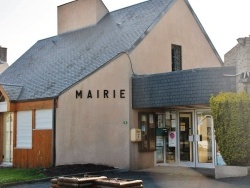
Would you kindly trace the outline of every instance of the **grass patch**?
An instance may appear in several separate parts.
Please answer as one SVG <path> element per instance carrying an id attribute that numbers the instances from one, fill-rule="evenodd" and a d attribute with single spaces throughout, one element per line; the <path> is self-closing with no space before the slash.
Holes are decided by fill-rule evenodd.
<path id="1" fill-rule="evenodd" d="M 12 183 L 24 181 L 33 180 L 37 179 L 46 178 L 46 176 L 42 173 L 42 169 L 41 168 L 31 169 L 26 169 L 8 168 L 0 168 L 0 184 L 8 183 Z"/>

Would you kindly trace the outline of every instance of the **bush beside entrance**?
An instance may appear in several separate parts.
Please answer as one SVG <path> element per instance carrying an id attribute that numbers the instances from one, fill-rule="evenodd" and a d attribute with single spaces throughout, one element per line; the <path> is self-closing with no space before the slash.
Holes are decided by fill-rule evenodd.
<path id="1" fill-rule="evenodd" d="M 210 104 L 214 121 L 215 134 L 217 143 L 219 147 L 220 152 L 223 158 L 227 165 L 246 166 L 250 166 L 250 98 L 248 94 L 244 92 L 238 93 L 221 93 L 216 96 L 212 96 L 210 100 Z"/>

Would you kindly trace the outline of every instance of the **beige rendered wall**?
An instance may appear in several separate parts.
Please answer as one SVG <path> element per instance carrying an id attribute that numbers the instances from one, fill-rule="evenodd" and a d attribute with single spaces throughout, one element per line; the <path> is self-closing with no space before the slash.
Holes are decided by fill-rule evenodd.
<path id="1" fill-rule="evenodd" d="M 59 6 L 57 11 L 58 17 L 58 34 L 79 29 L 97 24 L 101 18 L 102 19 L 108 12 L 108 10 L 101 0 L 78 0 Z"/>
<path id="2" fill-rule="evenodd" d="M 182 60 L 183 70 L 188 69 L 204 67 L 217 67 L 221 66 L 221 65 L 218 59 L 197 23 L 190 11 L 183 0 L 178 0 L 167 12 L 163 17 L 152 30 L 137 47 L 131 54 L 131 58 L 133 63 L 134 71 L 137 74 L 147 74 L 167 72 L 172 71 L 171 66 L 171 44 L 182 45 Z"/>
<path id="3" fill-rule="evenodd" d="M 63 94 L 59 98 L 57 111 L 56 128 L 56 165 L 80 163 L 88 163 L 103 164 L 115 166 L 122 168 L 129 168 L 129 156 L 130 150 L 129 146 L 130 132 L 130 117 L 129 115 L 131 107 L 130 87 L 131 73 L 131 69 L 128 57 L 125 53 L 118 58 L 79 83 Z M 76 90 L 83 92 L 83 98 L 76 99 Z M 103 98 L 102 90 L 109 90 L 109 98 Z M 88 90 L 92 90 L 93 98 L 86 99 Z M 120 93 L 121 88 L 125 90 L 124 98 L 120 98 Z M 116 90 L 116 98 L 113 98 L 113 90 Z M 97 90 L 101 91 L 98 99 L 96 93 Z M 128 124 L 123 122 L 128 120 Z"/>

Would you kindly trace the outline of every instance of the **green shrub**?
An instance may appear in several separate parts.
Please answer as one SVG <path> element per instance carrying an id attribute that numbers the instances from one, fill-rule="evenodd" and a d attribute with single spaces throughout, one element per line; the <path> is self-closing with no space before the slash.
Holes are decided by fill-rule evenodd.
<path id="1" fill-rule="evenodd" d="M 248 94 L 244 92 L 239 93 L 221 93 L 216 96 L 212 96 L 210 99 L 210 104 L 214 121 L 215 134 L 217 143 L 219 147 L 220 152 L 223 158 L 227 165 L 231 165 L 246 166 L 250 165 L 250 98 Z"/>

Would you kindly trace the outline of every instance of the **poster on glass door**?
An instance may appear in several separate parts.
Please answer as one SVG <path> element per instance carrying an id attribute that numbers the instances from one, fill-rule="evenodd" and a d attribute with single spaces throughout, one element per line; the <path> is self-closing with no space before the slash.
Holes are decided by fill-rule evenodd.
<path id="1" fill-rule="evenodd" d="M 174 131 L 170 131 L 169 134 L 168 139 L 169 147 L 176 147 L 176 132 Z"/>

